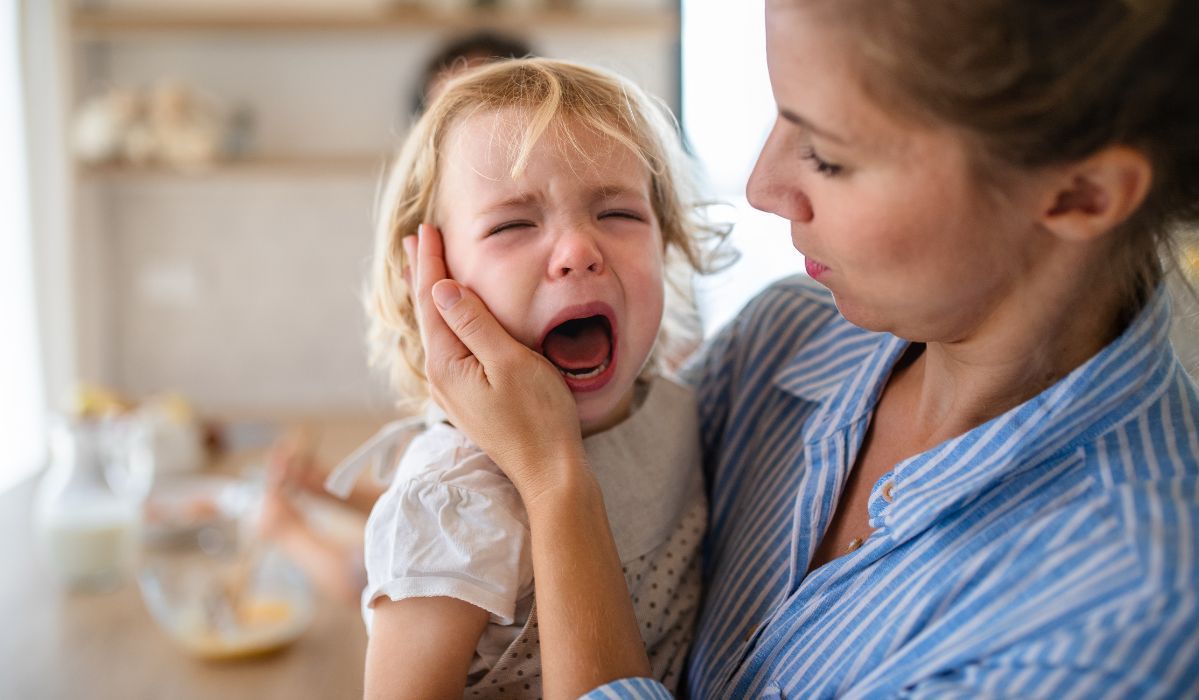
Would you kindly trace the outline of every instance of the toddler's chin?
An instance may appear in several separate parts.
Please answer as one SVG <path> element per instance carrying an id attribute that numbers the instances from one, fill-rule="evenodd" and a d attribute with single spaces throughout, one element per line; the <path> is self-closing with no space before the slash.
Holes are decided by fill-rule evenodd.
<path id="1" fill-rule="evenodd" d="M 604 391 L 598 392 L 588 395 L 575 395 L 576 403 L 581 430 L 584 437 L 609 429 L 620 423 L 627 418 L 630 413 L 633 388 L 629 387 L 628 391 L 624 394 L 619 395 Z"/>

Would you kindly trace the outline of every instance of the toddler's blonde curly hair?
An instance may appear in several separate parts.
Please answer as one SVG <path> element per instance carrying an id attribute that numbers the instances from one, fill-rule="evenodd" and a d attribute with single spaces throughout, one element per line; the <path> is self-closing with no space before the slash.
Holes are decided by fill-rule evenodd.
<path id="1" fill-rule="evenodd" d="M 401 239 L 415 234 L 420 223 L 434 223 L 435 199 L 446 136 L 455 124 L 476 114 L 515 107 L 528 115 L 522 140 L 512 145 L 514 178 L 521 173 L 534 146 L 548 129 L 557 128 L 584 163 L 591 158 L 571 136 L 580 128 L 601 134 L 628 148 L 646 167 L 650 177 L 651 199 L 667 251 L 667 310 L 655 355 L 678 356 L 677 347 L 697 341 L 698 324 L 689 293 L 689 276 L 681 277 L 675 261 L 695 271 L 707 271 L 711 249 L 704 242 L 724 236 L 725 231 L 705 221 L 689 171 L 691 162 L 682 149 L 676 125 L 668 109 L 625 78 L 607 71 L 561 60 L 532 58 L 501 61 L 472 71 L 450 83 L 414 125 L 385 179 L 379 200 L 374 255 L 365 303 L 369 320 L 368 340 L 371 364 L 385 371 L 402 404 L 415 409 L 428 398 L 424 354 L 410 292 L 404 273 L 407 264 Z"/>

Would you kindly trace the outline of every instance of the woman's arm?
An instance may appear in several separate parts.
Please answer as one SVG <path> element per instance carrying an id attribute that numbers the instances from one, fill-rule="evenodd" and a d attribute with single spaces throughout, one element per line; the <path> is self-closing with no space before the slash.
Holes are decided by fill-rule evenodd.
<path id="1" fill-rule="evenodd" d="M 425 225 L 419 238 L 419 250 L 406 238 L 408 260 L 417 259 L 416 301 L 426 350 L 426 371 L 435 399 L 461 429 L 489 454 L 517 487 L 529 515 L 546 698 L 575 697 L 614 679 L 649 675 L 649 665 L 606 516 L 600 490 L 586 462 L 574 401 L 557 371 L 545 359 L 512 339 L 470 290 L 446 278 L 440 233 Z"/>
<path id="2" fill-rule="evenodd" d="M 475 649 L 488 621 L 488 612 L 476 606 L 447 596 L 398 600 L 380 599 L 375 606 L 367 652 L 364 685 L 364 698 L 459 699 L 463 697 L 466 679 Z"/>
<path id="3" fill-rule="evenodd" d="M 528 505 L 544 681 L 543 688 L 545 698 L 576 698 L 597 687 L 621 678 L 650 676 L 650 668 L 609 526 L 600 490 L 584 464 L 576 468 L 587 476 L 575 486 L 563 486 L 560 492 L 543 493 L 538 501 Z"/>

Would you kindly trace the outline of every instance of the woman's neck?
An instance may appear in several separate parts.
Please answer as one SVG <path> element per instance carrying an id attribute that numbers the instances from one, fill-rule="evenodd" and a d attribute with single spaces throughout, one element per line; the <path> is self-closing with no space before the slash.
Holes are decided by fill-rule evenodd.
<path id="1" fill-rule="evenodd" d="M 1091 264 L 1059 270 L 1041 270 L 1004 299 L 963 338 L 928 343 L 921 349 L 917 346 L 895 370 L 887 388 L 903 394 L 917 439 L 928 448 L 964 433 L 1038 395 L 1095 355 L 1121 333 L 1129 318 L 1117 289 L 1102 278 L 1101 266 Z M 1078 274 L 1079 270 L 1096 270 L 1089 274 Z"/>

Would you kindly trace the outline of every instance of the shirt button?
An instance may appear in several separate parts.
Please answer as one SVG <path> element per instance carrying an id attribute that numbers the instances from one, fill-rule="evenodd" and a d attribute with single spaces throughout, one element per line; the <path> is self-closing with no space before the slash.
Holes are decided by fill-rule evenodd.
<path id="1" fill-rule="evenodd" d="M 758 629 L 760 625 L 754 624 L 749 627 L 746 632 L 744 637 L 744 641 L 748 642 L 751 640 Z"/>
<path id="2" fill-rule="evenodd" d="M 894 480 L 889 480 L 884 483 L 881 489 L 881 496 L 885 501 L 889 503 L 893 502 L 893 496 Z"/>

